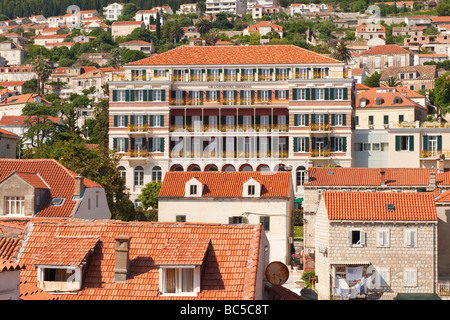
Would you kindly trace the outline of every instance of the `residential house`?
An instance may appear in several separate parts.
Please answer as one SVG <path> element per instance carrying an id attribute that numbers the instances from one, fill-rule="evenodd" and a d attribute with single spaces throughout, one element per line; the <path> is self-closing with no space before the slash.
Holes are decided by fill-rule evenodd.
<path id="1" fill-rule="evenodd" d="M 414 1 L 400 1 L 396 2 L 377 2 L 373 4 L 380 6 L 379 5 L 395 6 L 394 5 L 399 9 L 400 9 L 404 8 L 408 10 L 412 10 L 413 9 Z"/>
<path id="2" fill-rule="evenodd" d="M 20 138 L 18 135 L 12 132 L 0 128 L 0 158 L 10 158 L 15 159 L 16 157 L 16 147 L 17 143 Z"/>
<path id="3" fill-rule="evenodd" d="M 230 13 L 235 15 L 244 16 L 247 12 L 247 0 L 238 0 L 231 2 L 227 0 L 206 0 L 206 8 L 205 15 L 214 15 L 220 12 Z"/>
<path id="4" fill-rule="evenodd" d="M 307 4 L 296 3 L 292 3 L 288 8 L 289 10 L 289 14 L 290 16 L 294 16 L 296 14 L 305 15 L 309 13 L 313 13 L 328 12 L 329 10 L 328 5 L 326 4 L 317 4 L 313 3 Z"/>
<path id="5" fill-rule="evenodd" d="M 45 104 L 51 104 L 41 96 L 43 95 L 30 93 L 31 94 L 25 94 L 10 96 L 5 100 L 0 102 L 0 116 L 11 115 L 21 115 L 23 109 L 27 103 L 34 102 L 42 102 Z"/>
<path id="6" fill-rule="evenodd" d="M 71 87 L 74 93 L 81 95 L 83 94 L 83 90 L 89 89 L 93 87 L 95 88 L 94 93 L 89 95 L 92 98 L 97 102 L 101 99 L 106 97 L 103 90 L 102 86 L 106 84 L 106 76 L 103 71 L 98 69 L 94 69 L 81 74 L 72 78 L 71 79 L 70 87 Z"/>
<path id="7" fill-rule="evenodd" d="M 424 65 L 425 62 L 435 62 L 437 63 L 442 62 L 449 59 L 447 54 L 415 54 L 414 57 L 414 63 L 413 61 L 414 66 L 420 66 Z"/>
<path id="8" fill-rule="evenodd" d="M 80 35 L 73 37 L 73 41 L 76 43 L 80 42 L 81 43 L 88 43 L 94 40 L 95 40 L 96 37 L 92 36 Z"/>
<path id="9" fill-rule="evenodd" d="M 25 62 L 25 57 L 26 51 L 18 44 L 14 42 L 8 41 L 2 41 L 4 42 L 0 42 L 0 56 L 1 56 L 7 61 L 7 65 L 12 66 L 19 66 L 24 64 Z"/>
<path id="10" fill-rule="evenodd" d="M 155 52 L 155 48 L 153 44 L 145 41 L 139 40 L 135 40 L 133 41 L 129 41 L 120 43 L 118 47 L 122 47 L 126 48 L 130 50 L 136 50 L 141 51 L 150 56 L 151 54 Z"/>
<path id="11" fill-rule="evenodd" d="M 401 67 L 408 66 L 412 65 L 412 53 L 409 51 L 397 45 L 393 44 L 394 45 L 384 45 L 373 47 L 366 51 L 360 53 L 361 59 L 361 67 L 367 68 L 370 74 L 376 72 L 380 73 L 384 68 Z"/>
<path id="12" fill-rule="evenodd" d="M 42 15 L 32 15 L 30 18 L 30 20 L 33 22 L 31 23 L 42 24 L 47 23 L 47 19 Z"/>
<path id="13" fill-rule="evenodd" d="M 64 221 L 60 219 L 42 219 L 36 218 L 29 221 L 21 230 L 27 230 L 27 237 L 18 245 L 21 253 L 14 256 L 14 260 L 27 266 L 20 275 L 22 282 L 37 283 L 38 287 L 62 300 L 110 300 L 114 299 L 127 300 L 177 300 L 181 299 L 198 300 L 263 300 L 271 287 L 265 279 L 265 273 L 270 247 L 261 225 L 236 226 L 215 224 L 126 222 L 122 221 Z M 0 220 L 3 225 L 8 225 L 9 220 Z M 19 236 L 23 235 L 24 231 L 18 231 Z M 280 299 L 280 295 L 275 295 L 274 299 Z"/>
<path id="14" fill-rule="evenodd" d="M 107 20 L 112 21 L 116 21 L 121 14 L 124 4 L 125 3 L 121 3 L 113 2 L 115 3 L 110 3 L 105 7 L 103 7 L 103 15 Z"/>
<path id="15" fill-rule="evenodd" d="M 177 15 L 184 14 L 194 13 L 198 15 L 200 14 L 200 10 L 197 7 L 197 3 L 188 3 L 184 4 L 181 4 L 179 10 L 175 11 Z"/>
<path id="16" fill-rule="evenodd" d="M 370 24 L 368 25 L 359 25 L 356 29 L 355 35 L 357 39 L 362 38 L 366 40 L 369 40 L 375 38 L 381 38 L 385 39 L 386 37 L 386 31 L 384 26 L 382 25 Z"/>
<path id="17" fill-rule="evenodd" d="M 435 80 L 438 76 L 437 69 L 436 65 L 416 65 L 414 66 L 401 67 L 387 68 L 383 69 L 381 75 L 380 82 L 386 86 L 388 85 L 387 82 L 390 77 L 395 79 L 400 82 L 400 86 L 408 88 L 413 91 L 424 90 L 431 90 L 434 88 L 434 84 Z"/>
<path id="18" fill-rule="evenodd" d="M 22 94 L 25 88 L 25 84 L 26 82 L 25 80 L 19 81 L 11 81 L 8 80 L 0 82 L 0 87 L 3 87 L 17 94 Z"/>
<path id="19" fill-rule="evenodd" d="M 82 24 L 81 28 L 80 29 L 81 31 L 89 33 L 94 30 L 100 30 L 104 31 L 111 32 L 111 27 L 103 22 L 95 20 L 96 21 L 88 21 Z"/>
<path id="20" fill-rule="evenodd" d="M 50 35 L 63 34 L 68 32 L 63 28 L 59 27 L 58 27 L 48 27 L 44 29 L 43 29 L 40 34 L 43 35 Z"/>
<path id="21" fill-rule="evenodd" d="M 28 125 L 28 116 L 20 115 L 3 115 L 0 119 L 0 130 L 5 130 L 12 133 L 20 138 L 22 138 L 27 129 Z M 47 119 L 53 122 L 58 125 L 62 125 L 62 117 L 48 117 Z M 8 150 L 10 157 L 8 158 L 16 158 L 16 148 L 10 146 Z M 25 139 L 21 142 L 22 148 L 27 148 L 31 146 L 31 139 Z M 33 118 L 31 118 L 29 123 L 33 124 L 34 122 Z"/>
<path id="22" fill-rule="evenodd" d="M 44 47 L 50 50 L 55 47 L 61 48 L 59 47 L 65 47 L 69 49 L 76 44 L 75 42 L 71 42 L 65 41 L 67 42 L 63 42 L 47 43 L 44 46 Z"/>
<path id="23" fill-rule="evenodd" d="M 138 10 L 136 13 L 135 18 L 136 22 L 144 22 L 145 26 L 149 26 L 151 24 L 155 24 L 156 20 L 159 15 L 160 21 L 161 26 L 165 23 L 164 14 L 173 14 L 173 12 L 170 6 L 162 6 L 160 7 L 154 7 L 148 10 Z"/>
<path id="24" fill-rule="evenodd" d="M 104 190 L 100 185 L 68 169 L 54 159 L 34 159 L 30 160 L 18 159 L 0 159 L 0 216 L 7 217 L 60 217 L 84 219 L 110 219 L 111 215 Z"/>
<path id="25" fill-rule="evenodd" d="M 357 84 L 364 84 L 365 79 L 368 77 L 367 70 L 368 69 L 362 68 L 353 68 L 349 70 L 349 77 L 351 77 L 355 80 Z"/>
<path id="26" fill-rule="evenodd" d="M 395 36 L 399 36 L 399 35 L 403 36 L 418 37 L 422 37 L 423 35 L 423 31 L 428 27 L 424 26 L 400 26 L 396 27 L 392 27 L 392 35 Z"/>
<path id="27" fill-rule="evenodd" d="M 261 36 L 267 35 L 268 33 L 275 32 L 279 34 L 280 38 L 283 38 L 283 27 L 270 21 L 261 21 L 261 22 L 251 25 L 244 29 L 243 34 L 244 35 L 249 35 L 252 33 L 258 32 Z"/>
<path id="28" fill-rule="evenodd" d="M 137 28 L 144 28 L 145 30 L 146 26 L 143 21 L 116 21 L 112 23 L 111 28 L 112 36 L 114 40 L 118 38 L 119 37 L 125 37 L 130 34 L 131 34 L 131 32 Z"/>
<path id="29" fill-rule="evenodd" d="M 254 5 L 252 8 L 252 18 L 255 19 L 260 19 L 264 16 L 271 16 L 274 14 L 276 14 L 282 10 L 283 9 L 279 6 L 268 6 L 258 5 Z"/>
<path id="30" fill-rule="evenodd" d="M 264 172 L 167 172 L 164 177 L 161 189 L 158 198 L 158 221 L 166 221 L 216 223 L 234 225 L 261 224 L 270 245 L 270 261 L 280 261 L 286 264 L 290 263 L 292 250 L 293 236 L 293 205 L 294 196 L 290 172 L 278 172 L 271 174 Z M 155 175 L 162 173 L 154 171 Z M 184 209 L 179 210 L 180 206 Z"/>
<path id="31" fill-rule="evenodd" d="M 184 32 L 183 39 L 200 39 L 201 34 L 200 33 L 195 26 L 190 26 L 188 27 L 182 27 L 182 28 Z"/>
<path id="32" fill-rule="evenodd" d="M 157 167 L 164 174 L 169 171 L 280 171 L 289 166 L 293 168 L 333 164 L 341 166 L 351 166 L 351 155 L 352 135 L 354 79 L 344 78 L 344 63 L 296 46 L 286 45 L 228 46 L 184 46 L 125 65 L 124 71 L 115 73 L 109 84 L 110 148 L 116 150 L 121 157 L 120 163 L 132 201 L 136 199 L 144 185 L 153 179 L 152 171 Z"/>
<path id="33" fill-rule="evenodd" d="M 450 42 L 450 37 L 446 35 L 423 35 L 420 37 L 416 37 L 416 36 L 404 39 L 404 46 L 409 48 L 409 50 L 418 53 L 422 53 L 422 50 L 428 49 L 431 53 L 440 54 L 449 54 Z"/>
<path id="34" fill-rule="evenodd" d="M 93 53 L 82 53 L 79 57 L 79 58 L 75 64 L 75 65 L 80 66 L 84 66 L 84 65 L 86 61 L 91 62 L 97 63 L 98 65 L 102 66 L 108 63 L 112 57 L 111 53 L 107 52 L 97 52 Z"/>
<path id="35" fill-rule="evenodd" d="M 65 41 L 69 38 L 70 35 L 68 34 L 56 34 L 54 35 L 39 35 L 34 38 L 34 42 L 36 45 L 45 46 L 48 44 L 53 43 L 61 43 Z"/>
<path id="36" fill-rule="evenodd" d="M 64 25 L 65 25 L 65 21 L 64 16 L 52 16 L 47 18 L 48 27 L 60 27 Z"/>
<path id="37" fill-rule="evenodd" d="M 437 216 L 433 193 L 358 192 L 336 192 L 324 191 L 320 202 L 315 223 L 316 232 L 315 247 L 315 274 L 318 279 L 316 286 L 319 300 L 338 299 L 355 299 L 361 296 L 361 284 L 366 299 L 375 300 L 382 299 L 387 300 L 396 298 L 398 294 L 436 294 L 438 279 L 438 259 Z"/>

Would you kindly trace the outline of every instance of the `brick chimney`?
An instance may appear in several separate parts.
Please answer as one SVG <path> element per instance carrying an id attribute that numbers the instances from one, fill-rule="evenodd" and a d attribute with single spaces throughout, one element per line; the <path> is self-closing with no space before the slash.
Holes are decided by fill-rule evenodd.
<path id="1" fill-rule="evenodd" d="M 115 237 L 115 260 L 114 277 L 113 282 L 119 283 L 126 282 L 129 276 L 130 270 L 130 266 L 129 253 L 131 237 L 132 236 L 120 235 Z"/>
<path id="2" fill-rule="evenodd" d="M 437 166 L 438 164 L 438 173 L 444 173 L 444 169 L 445 155 L 443 154 L 439 156 L 438 162 Z"/>
<path id="3" fill-rule="evenodd" d="M 436 174 L 433 169 L 432 169 L 430 173 L 430 177 L 429 186 L 431 188 L 435 188 L 436 186 Z"/>
<path id="4" fill-rule="evenodd" d="M 383 170 L 384 171 L 380 171 L 381 177 L 381 186 L 386 186 L 386 180 L 385 173 L 387 173 Z"/>
<path id="5" fill-rule="evenodd" d="M 74 185 L 74 196 L 80 196 L 82 191 L 84 187 L 84 178 L 82 175 L 78 174 L 77 174 L 74 179 L 75 180 Z"/>

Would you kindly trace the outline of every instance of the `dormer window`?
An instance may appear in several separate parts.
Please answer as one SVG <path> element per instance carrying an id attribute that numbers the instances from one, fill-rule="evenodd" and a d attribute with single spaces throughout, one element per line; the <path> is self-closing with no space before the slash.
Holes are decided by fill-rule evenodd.
<path id="1" fill-rule="evenodd" d="M 248 188 L 248 195 L 255 195 L 255 185 L 249 185 Z"/>
<path id="2" fill-rule="evenodd" d="M 243 185 L 243 197 L 260 197 L 261 193 L 262 184 L 260 182 L 253 178 L 248 179 Z"/>
<path id="3" fill-rule="evenodd" d="M 376 99 L 375 97 L 375 104 L 377 105 L 381 105 L 384 101 L 381 97 L 377 97 Z"/>
<path id="4" fill-rule="evenodd" d="M 190 195 L 197 195 L 197 185 L 190 185 Z"/>
<path id="5" fill-rule="evenodd" d="M 362 98 L 360 101 L 360 107 L 366 107 L 367 100 Z"/>
<path id="6" fill-rule="evenodd" d="M 185 197 L 201 197 L 203 193 L 203 191 L 204 183 L 196 177 L 194 177 L 185 183 Z"/>
<path id="7" fill-rule="evenodd" d="M 53 198 L 50 203 L 49 205 L 52 206 L 61 206 L 64 202 L 65 198 Z"/>
<path id="8" fill-rule="evenodd" d="M 399 97 L 395 97 L 393 103 L 396 104 L 400 104 L 404 101 Z"/>

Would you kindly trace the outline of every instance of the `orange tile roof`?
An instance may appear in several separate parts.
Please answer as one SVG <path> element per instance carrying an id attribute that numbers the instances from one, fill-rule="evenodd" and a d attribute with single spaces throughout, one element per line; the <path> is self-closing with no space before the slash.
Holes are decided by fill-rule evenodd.
<path id="1" fill-rule="evenodd" d="M 141 21 L 117 21 L 112 23 L 112 26 L 123 25 L 140 25 L 145 22 Z"/>
<path id="2" fill-rule="evenodd" d="M 129 63 L 128 65 L 198 65 L 202 66 L 207 65 L 232 65 L 249 64 L 253 65 L 270 64 L 303 64 L 326 63 L 342 63 L 334 59 L 294 45 L 251 45 L 249 46 L 181 46 L 163 53 Z"/>
<path id="3" fill-rule="evenodd" d="M 0 120 L 0 126 L 23 126 L 28 118 L 28 116 L 12 116 L 4 115 Z M 55 123 L 60 123 L 61 119 L 61 117 L 49 117 L 47 118 Z M 32 116 L 31 119 L 33 119 Z"/>
<path id="4" fill-rule="evenodd" d="M 413 192 L 409 193 L 405 192 L 400 193 L 396 192 L 344 192 L 324 191 L 323 198 L 327 211 L 329 220 L 342 220 L 399 221 L 437 221 L 437 215 L 433 193 L 419 193 Z M 387 204 L 393 204 L 395 208 L 393 211 L 388 211 Z"/>
<path id="5" fill-rule="evenodd" d="M 163 247 L 159 256 L 155 258 L 155 265 L 193 265 L 197 266 L 202 265 L 204 258 L 210 243 L 210 239 L 171 239 L 169 238 L 166 243 Z"/>
<path id="6" fill-rule="evenodd" d="M 366 99 L 366 104 L 364 108 L 368 108 L 372 107 L 375 108 L 404 107 L 415 107 L 423 109 L 428 109 L 410 99 L 414 97 L 424 97 L 416 93 L 408 96 L 408 93 L 411 93 L 411 90 L 401 87 L 396 87 L 392 88 L 386 87 L 378 87 L 376 88 L 372 88 L 363 92 L 359 93 L 356 100 L 356 108 L 362 108 L 364 107 L 360 107 L 360 103 L 361 99 Z M 376 98 L 381 98 L 382 100 L 380 104 L 376 104 Z M 406 97 L 402 95 L 402 92 L 406 92 L 407 96 Z M 400 98 L 402 102 L 398 102 L 399 100 L 395 98 Z M 385 89 L 391 90 L 388 93 Z M 398 103 L 394 103 L 395 100 Z"/>
<path id="7" fill-rule="evenodd" d="M 375 168 L 335 167 L 331 168 L 323 167 L 313 167 L 309 169 L 310 175 L 310 182 L 305 182 L 304 186 L 364 186 L 368 187 L 381 185 L 383 180 L 387 186 L 416 186 L 421 187 L 428 186 L 430 182 L 430 174 L 433 169 L 429 168 Z M 447 170 L 443 173 L 438 173 L 435 168 L 436 178 L 437 185 L 450 185 L 450 170 Z M 384 171 L 384 179 L 382 173 Z"/>
<path id="8" fill-rule="evenodd" d="M 26 81 L 2 81 L 1 83 L 0 81 L 0 86 L 22 86 L 24 85 Z"/>
<path id="9" fill-rule="evenodd" d="M 6 135 L 14 137 L 18 137 L 18 135 L 9 131 L 5 130 L 1 128 L 0 129 L 0 137 L 3 133 L 3 135 Z"/>
<path id="10" fill-rule="evenodd" d="M 369 25 L 361 25 L 357 26 L 356 31 L 359 32 L 385 32 L 385 28 L 383 25 L 379 25 L 371 24 Z M 367 30 L 367 27 L 369 27 L 369 30 Z"/>
<path id="11" fill-rule="evenodd" d="M 34 38 L 36 39 L 51 39 L 66 38 L 70 36 L 69 34 L 58 34 L 54 35 L 39 35 Z"/>
<path id="12" fill-rule="evenodd" d="M 50 294 L 34 285 L 28 282 L 22 282 L 21 280 L 20 285 L 20 300 L 58 300 L 58 297 L 52 294 Z"/>
<path id="13" fill-rule="evenodd" d="M 8 260 L 0 259 L 0 273 L 7 271 L 14 271 L 23 269 L 25 266 L 21 264 L 15 263 L 12 262 Z"/>
<path id="14" fill-rule="evenodd" d="M 90 263 L 86 268 L 81 290 L 76 294 L 66 294 L 56 295 L 59 299 L 78 300 L 109 300 L 113 299 L 124 300 L 187 299 L 234 300 L 253 299 L 255 296 L 258 261 L 262 234 L 261 225 L 233 226 L 229 225 L 149 222 L 126 222 L 114 220 L 102 221 L 79 221 L 75 220 L 60 223 L 35 221 L 29 229 L 27 241 L 23 245 L 23 249 L 18 262 L 26 265 L 26 269 L 21 271 L 21 281 L 37 283 L 37 271 L 33 264 L 38 253 L 56 237 L 66 237 L 99 236 L 101 244 L 95 247 Z M 160 256 L 162 248 L 169 238 L 178 241 L 198 243 L 211 240 L 211 247 L 206 254 L 201 277 L 201 290 L 197 297 L 164 297 L 159 294 L 159 268 L 155 266 L 155 258 Z M 119 235 L 131 236 L 129 256 L 131 274 L 125 283 L 113 282 L 115 262 L 115 238 Z"/>
<path id="15" fill-rule="evenodd" d="M 35 188 L 46 189 L 48 189 L 48 186 L 37 173 L 21 172 L 19 172 L 15 171 L 15 172 L 10 175 L 10 176 L 14 174 L 18 175 L 21 178 L 27 182 Z"/>
<path id="16" fill-rule="evenodd" d="M 446 191 L 441 194 L 436 198 L 436 202 L 450 202 L 450 190 L 449 190 L 447 191 Z"/>
<path id="17" fill-rule="evenodd" d="M 15 171 L 34 173 L 38 173 L 43 180 L 50 186 L 50 191 L 41 209 L 36 215 L 36 217 L 71 217 L 76 207 L 77 201 L 72 199 L 74 193 L 75 179 L 76 173 L 68 169 L 55 160 L 51 159 L 35 159 L 31 160 L 23 159 L 0 159 L 0 183 Z M 48 206 L 52 198 L 66 198 L 61 206 Z M 101 188 L 100 185 L 86 178 L 84 178 L 84 184 L 86 188 L 95 187 Z"/>
<path id="18" fill-rule="evenodd" d="M 368 50 L 361 53 L 361 55 L 368 55 L 375 54 L 373 55 L 386 54 L 409 53 L 411 52 L 395 44 L 390 44 L 388 45 L 382 45 L 376 46 Z"/>
<path id="19" fill-rule="evenodd" d="M 14 257 L 17 250 L 21 240 L 22 239 L 17 236 L 4 236 L 0 237 L 0 259 L 10 260 Z"/>
<path id="20" fill-rule="evenodd" d="M 82 237 L 78 236 L 68 237 L 62 237 L 56 236 L 48 243 L 36 257 L 32 264 L 39 265 L 68 266 L 79 266 L 83 261 L 87 255 L 96 245 L 100 239 L 96 236 Z"/>
<path id="21" fill-rule="evenodd" d="M 242 197 L 243 183 L 253 178 L 262 183 L 262 191 L 261 197 L 267 198 L 274 197 L 289 197 L 291 185 L 291 173 L 287 172 L 277 172 L 273 174 L 267 174 L 263 172 L 167 172 L 164 177 L 160 192 L 158 197 L 184 197 L 185 193 L 185 184 L 194 177 L 203 182 L 205 185 L 202 197 Z"/>
<path id="22" fill-rule="evenodd" d="M 271 27 L 271 30 L 274 31 L 283 31 L 283 27 L 279 25 L 273 23 L 269 21 L 262 21 L 258 23 L 257 24 L 251 25 L 247 27 L 247 30 L 253 32 L 253 31 L 258 32 L 259 32 L 261 27 Z"/>
<path id="23" fill-rule="evenodd" d="M 15 95 L 7 98 L 2 104 L 24 104 L 28 102 L 32 102 L 36 101 L 33 99 L 36 98 L 36 97 L 41 95 L 37 94 L 33 94 L 31 93 L 29 94 Z M 41 97 L 41 99 L 43 103 L 50 104 L 50 102 Z"/>

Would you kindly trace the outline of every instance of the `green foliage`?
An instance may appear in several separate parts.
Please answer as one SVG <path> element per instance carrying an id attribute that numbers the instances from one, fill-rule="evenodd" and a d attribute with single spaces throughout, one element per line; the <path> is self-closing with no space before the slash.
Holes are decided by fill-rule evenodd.
<path id="1" fill-rule="evenodd" d="M 371 87 L 380 87 L 380 82 L 381 74 L 377 72 L 375 72 L 369 77 L 365 79 L 364 84 L 365 85 Z"/>
<path id="2" fill-rule="evenodd" d="M 129 50 L 123 54 L 123 62 L 126 63 L 127 63 L 147 58 L 147 55 L 143 52 L 139 50 Z"/>
<path id="3" fill-rule="evenodd" d="M 310 271 L 306 271 L 302 273 L 301 279 L 305 281 L 304 282 L 307 288 L 311 288 L 312 286 L 310 282 L 309 281 L 310 276 L 311 278 L 315 277 L 315 271 L 313 270 Z"/>
<path id="4" fill-rule="evenodd" d="M 436 8 L 436 14 L 439 16 L 450 16 L 450 4 L 446 3 L 447 2 L 440 1 Z"/>
<path id="5" fill-rule="evenodd" d="M 293 211 L 294 217 L 294 226 L 302 226 L 303 224 L 303 209 L 296 209 Z"/>
<path id="6" fill-rule="evenodd" d="M 442 114 L 444 115 L 450 112 L 450 81 L 447 77 L 450 75 L 449 71 L 435 80 L 435 86 L 433 90 L 433 96 L 434 104 L 440 108 Z"/>
<path id="7" fill-rule="evenodd" d="M 162 183 L 153 181 L 151 182 L 146 184 L 144 188 L 141 190 L 141 194 L 138 197 L 141 202 L 144 209 L 152 208 L 153 209 L 157 209 L 158 207 L 158 200 L 157 198 L 159 194 L 161 187 Z"/>

